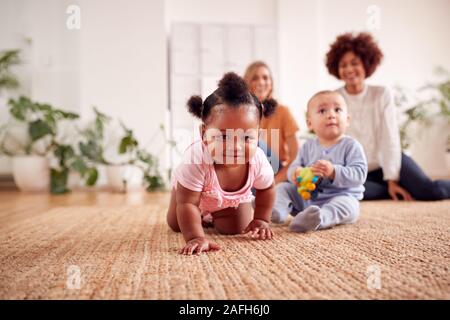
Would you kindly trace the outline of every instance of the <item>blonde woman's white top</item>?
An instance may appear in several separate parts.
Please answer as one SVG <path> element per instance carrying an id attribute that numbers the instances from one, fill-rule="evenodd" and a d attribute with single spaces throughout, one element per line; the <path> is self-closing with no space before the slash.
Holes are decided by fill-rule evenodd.
<path id="1" fill-rule="evenodd" d="M 363 146 L 368 162 L 368 170 L 371 171 L 382 168 L 384 180 L 398 180 L 399 178 L 401 163 L 401 145 L 394 98 L 390 90 L 387 87 L 366 85 L 361 93 L 353 95 L 348 93 L 344 87 L 338 89 L 337 91 L 342 94 L 347 104 L 349 113 L 351 117 L 350 124 L 347 134 L 358 140 Z"/>

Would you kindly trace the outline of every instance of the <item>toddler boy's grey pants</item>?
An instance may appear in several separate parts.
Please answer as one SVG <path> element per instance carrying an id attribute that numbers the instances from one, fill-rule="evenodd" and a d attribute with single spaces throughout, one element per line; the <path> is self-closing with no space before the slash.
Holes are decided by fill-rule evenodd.
<path id="1" fill-rule="evenodd" d="M 277 223 L 283 223 L 290 214 L 294 216 L 301 215 L 305 215 L 294 218 L 293 223 L 297 225 L 296 231 L 305 231 L 330 228 L 340 224 L 354 223 L 357 219 L 359 215 L 359 202 L 356 198 L 349 195 L 338 195 L 326 200 L 314 200 L 306 201 L 301 198 L 297 191 L 297 187 L 291 183 L 287 182 L 282 182 L 276 186 L 276 199 L 272 214 L 272 222 Z"/>

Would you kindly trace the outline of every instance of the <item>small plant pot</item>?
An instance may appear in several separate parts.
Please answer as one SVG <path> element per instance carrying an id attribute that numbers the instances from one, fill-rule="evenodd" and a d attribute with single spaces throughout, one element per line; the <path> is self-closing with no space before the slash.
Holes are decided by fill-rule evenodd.
<path id="1" fill-rule="evenodd" d="M 106 167 L 106 172 L 108 184 L 112 191 L 125 193 L 126 192 L 141 190 L 143 188 L 142 184 L 143 178 L 143 172 L 138 168 L 134 166 L 130 165 L 110 165 Z"/>
<path id="2" fill-rule="evenodd" d="M 12 158 L 12 166 L 14 181 L 19 190 L 26 192 L 48 192 L 50 184 L 50 173 L 49 162 L 47 158 L 42 156 L 16 156 Z"/>

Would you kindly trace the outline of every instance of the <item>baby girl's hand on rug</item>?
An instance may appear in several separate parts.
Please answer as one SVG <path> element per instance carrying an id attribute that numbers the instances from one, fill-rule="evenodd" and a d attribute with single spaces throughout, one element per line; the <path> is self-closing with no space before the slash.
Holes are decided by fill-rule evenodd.
<path id="1" fill-rule="evenodd" d="M 195 238 L 188 241 L 183 249 L 180 250 L 180 254 L 186 255 L 199 254 L 202 252 L 212 251 L 219 250 L 220 246 L 213 242 L 206 240 L 208 239 L 202 238 Z"/>
<path id="2" fill-rule="evenodd" d="M 268 240 L 272 239 L 274 235 L 273 231 L 269 228 L 269 223 L 263 220 L 257 219 L 253 219 L 247 227 L 243 232 L 244 233 L 249 233 L 250 231 L 250 237 L 257 239 L 265 240 L 268 239 Z"/>

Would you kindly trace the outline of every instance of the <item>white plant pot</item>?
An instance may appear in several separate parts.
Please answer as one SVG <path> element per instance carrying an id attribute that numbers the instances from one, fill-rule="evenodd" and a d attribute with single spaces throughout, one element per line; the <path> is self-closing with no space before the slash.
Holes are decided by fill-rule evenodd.
<path id="1" fill-rule="evenodd" d="M 114 191 L 119 192 L 123 192 L 136 191 L 142 189 L 143 173 L 140 169 L 134 166 L 130 165 L 111 165 L 106 167 L 106 173 L 109 187 Z"/>
<path id="2" fill-rule="evenodd" d="M 47 158 L 42 156 L 16 156 L 12 158 L 12 167 L 14 180 L 16 185 L 21 191 L 32 192 L 48 192 L 50 184 L 50 173 L 49 162 Z"/>

